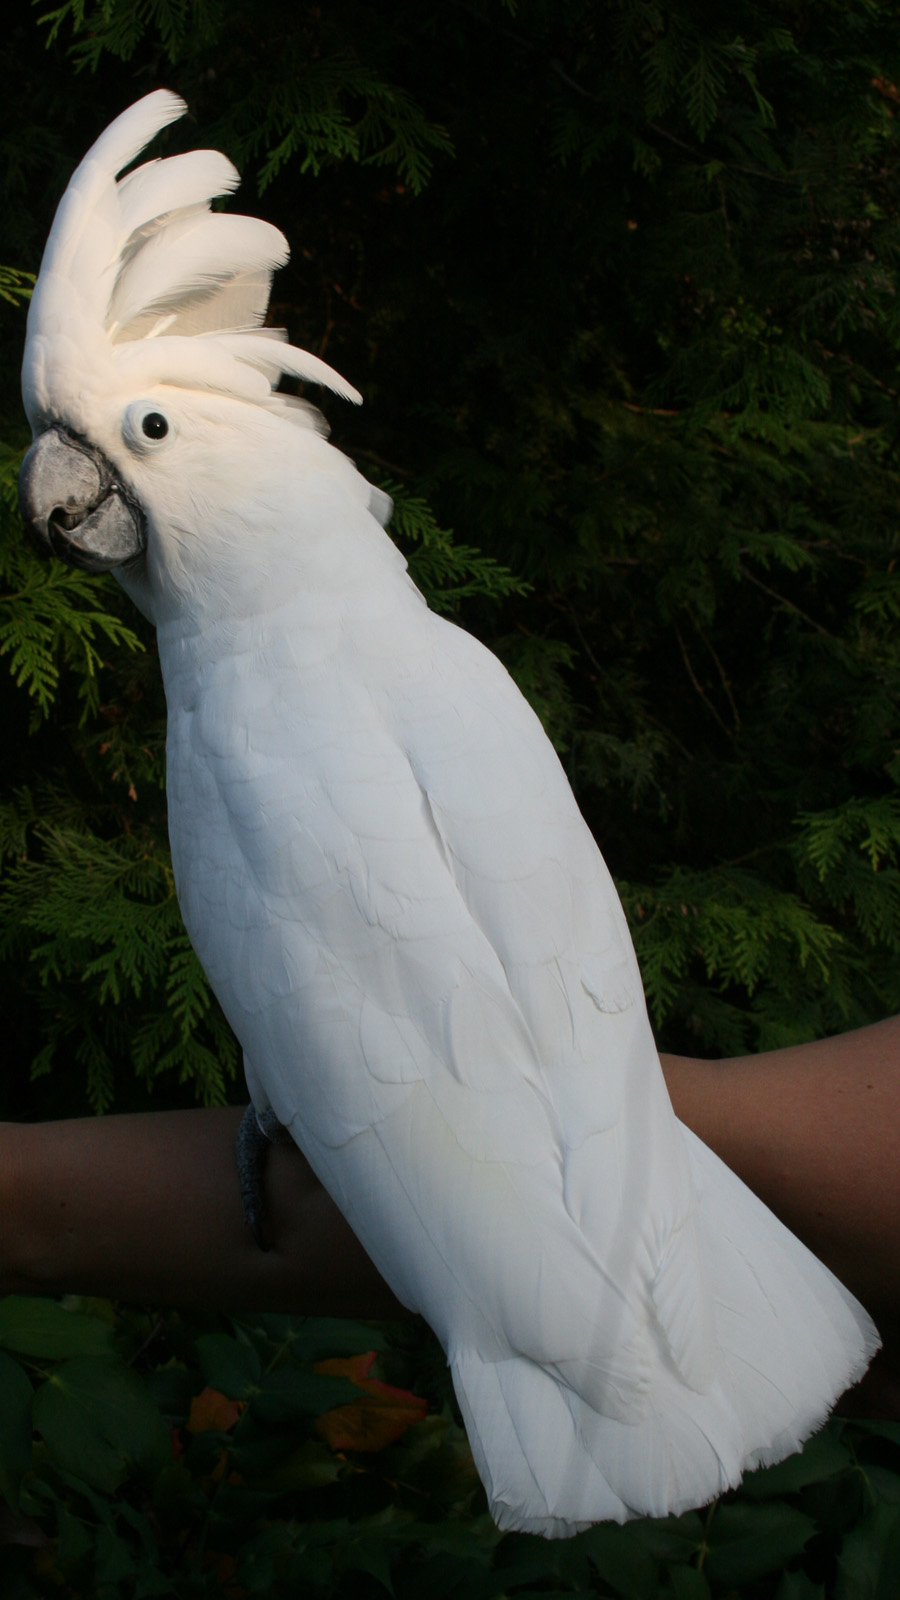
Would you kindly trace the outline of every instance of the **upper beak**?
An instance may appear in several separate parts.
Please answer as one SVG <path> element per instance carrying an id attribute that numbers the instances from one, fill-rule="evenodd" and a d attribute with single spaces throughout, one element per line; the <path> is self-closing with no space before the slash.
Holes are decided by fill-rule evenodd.
<path id="1" fill-rule="evenodd" d="M 144 519 L 139 506 L 116 480 L 114 470 L 101 452 L 56 424 L 38 437 L 24 458 L 19 477 L 19 496 L 21 511 L 37 545 L 45 553 L 52 552 L 70 564 L 90 572 L 99 572 L 123 565 L 142 553 L 146 543 Z"/>

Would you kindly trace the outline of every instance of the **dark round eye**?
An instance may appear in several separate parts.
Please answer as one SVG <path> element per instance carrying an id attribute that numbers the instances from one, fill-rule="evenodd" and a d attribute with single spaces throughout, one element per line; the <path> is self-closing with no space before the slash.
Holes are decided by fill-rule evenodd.
<path id="1" fill-rule="evenodd" d="M 159 403 L 149 399 L 140 399 L 130 405 L 125 412 L 121 424 L 123 439 L 129 450 L 140 456 L 146 456 L 159 450 L 167 450 L 178 434 L 177 420 L 159 408 Z"/>

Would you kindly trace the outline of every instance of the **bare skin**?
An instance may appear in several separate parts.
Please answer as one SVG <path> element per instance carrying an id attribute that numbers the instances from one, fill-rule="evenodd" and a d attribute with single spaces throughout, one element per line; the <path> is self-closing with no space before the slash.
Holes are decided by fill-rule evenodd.
<path id="1" fill-rule="evenodd" d="M 296 1148 L 273 1146 L 265 1179 L 273 1250 L 262 1255 L 243 1224 L 232 1147 L 241 1111 L 230 1108 L 83 1119 L 31 1125 L 0 1124 L 0 1293 L 87 1293 L 147 1302 L 369 1317 L 405 1315 Z M 900 1416 L 900 1192 L 900 1017 L 837 1038 L 722 1063 L 663 1055 L 662 1062 L 676 1113 L 719 1154 L 863 1301 L 882 1330 L 886 1348 L 864 1383 L 846 1399 L 846 1409 Z"/>
<path id="2" fill-rule="evenodd" d="M 267 1229 L 276 1244 L 264 1254 L 244 1225 L 233 1150 L 241 1108 L 109 1116 L 29 1125 L 0 1124 L 0 1293 L 83 1293 L 162 1304 L 217 1306 L 225 1310 L 262 1309 L 295 1313 L 380 1317 L 407 1314 L 394 1298 L 295 1146 L 273 1144 L 266 1166 Z"/>

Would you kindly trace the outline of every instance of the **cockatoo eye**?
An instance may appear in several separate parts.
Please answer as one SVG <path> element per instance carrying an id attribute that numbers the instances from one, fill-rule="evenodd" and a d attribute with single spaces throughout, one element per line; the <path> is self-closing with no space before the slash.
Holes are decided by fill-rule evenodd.
<path id="1" fill-rule="evenodd" d="M 147 453 L 159 447 L 174 436 L 175 430 L 171 419 L 157 405 L 150 402 L 138 402 L 128 408 L 123 421 L 123 436 L 128 447 L 137 453 Z"/>

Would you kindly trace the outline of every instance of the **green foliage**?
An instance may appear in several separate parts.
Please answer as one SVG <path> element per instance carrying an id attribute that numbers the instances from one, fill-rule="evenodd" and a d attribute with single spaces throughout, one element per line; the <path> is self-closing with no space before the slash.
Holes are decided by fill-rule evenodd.
<path id="1" fill-rule="evenodd" d="M 0 1496 L 5 1500 L 4 1593 L 25 1600 L 62 1593 L 73 1600 L 158 1595 L 229 1600 L 242 1596 L 397 1597 L 463 1594 L 482 1600 L 588 1593 L 631 1600 L 822 1600 L 880 1600 L 895 1579 L 900 1488 L 900 1425 L 834 1421 L 783 1464 L 749 1475 L 741 1491 L 685 1516 L 597 1527 L 572 1540 L 549 1543 L 528 1535 L 500 1535 L 488 1517 L 465 1439 L 441 1395 L 427 1392 L 435 1355 L 426 1336 L 411 1328 L 264 1315 L 227 1319 L 118 1309 L 104 1301 L 47 1302 L 11 1296 L 0 1305 Z M 341 1406 L 377 1408 L 380 1377 L 367 1389 L 321 1365 L 357 1370 L 366 1351 L 397 1392 L 428 1394 L 428 1414 L 373 1450 L 334 1449 L 327 1443 L 329 1423 Z"/>
<path id="2" fill-rule="evenodd" d="M 15 503 L 15 480 L 21 452 L 0 446 L 0 650 L 26 709 L 26 720 L 11 724 L 32 736 L 22 747 L 37 759 L 6 767 L 15 784 L 0 802 L 0 915 L 0 958 L 18 978 L 38 1020 L 31 1051 L 31 1075 L 41 1078 L 61 1059 L 81 1066 L 83 1096 L 95 1111 L 111 1105 L 123 1067 L 149 1086 L 167 1071 L 206 1104 L 222 1103 L 237 1066 L 237 1049 L 185 935 L 175 899 L 161 793 L 163 716 L 158 689 L 151 696 L 151 723 L 138 684 L 120 669 L 115 691 L 132 702 L 131 708 L 110 703 L 109 651 L 130 655 L 144 648 L 125 614 L 125 600 L 116 586 L 37 558 L 23 540 Z"/>
<path id="3" fill-rule="evenodd" d="M 70 54 L 78 70 L 86 66 L 94 70 L 106 52 L 125 62 L 132 58 L 148 28 L 153 29 L 168 60 L 174 62 L 189 40 L 197 42 L 213 39 L 222 19 L 217 7 L 197 0 L 151 0 L 145 4 L 124 7 L 107 0 L 92 6 L 85 0 L 64 0 L 63 5 L 40 14 L 39 23 L 47 30 L 46 43 L 52 46 L 68 24 L 76 35 Z"/>
<path id="4" fill-rule="evenodd" d="M 39 560 L 21 538 L 18 517 L 16 485 L 22 454 L 0 440 L 0 503 L 2 510 L 0 549 L 0 658 L 5 657 L 17 687 L 25 689 L 32 702 L 32 726 L 47 716 L 56 694 L 61 670 L 72 676 L 86 716 L 98 710 L 96 671 L 101 664 L 100 643 L 135 649 L 140 645 L 133 628 L 99 604 L 100 586 L 82 573 Z"/>
<path id="5" fill-rule="evenodd" d="M 233 148 L 240 164 L 264 154 L 258 185 L 262 191 L 290 161 L 299 156 L 299 171 L 318 174 L 326 163 L 345 160 L 395 168 L 401 180 L 418 194 L 429 180 L 434 153 L 453 154 L 446 130 L 426 117 L 410 92 L 386 79 L 345 42 L 333 51 L 327 13 L 306 7 L 291 19 L 280 5 L 231 4 L 226 15 L 216 4 L 166 0 L 124 6 L 107 0 L 91 7 L 82 0 L 68 0 L 40 17 L 50 45 L 71 28 L 74 36 L 70 49 L 76 67 L 94 70 L 106 54 L 130 62 L 147 35 L 155 36 L 169 64 L 208 50 L 223 27 L 254 42 L 242 63 L 248 72 L 242 103 L 232 126 Z M 277 52 L 268 56 L 258 48 L 266 20 Z"/>
<path id="6" fill-rule="evenodd" d="M 327 160 L 348 160 L 395 168 L 401 180 L 417 194 L 426 186 L 432 169 L 431 151 L 451 154 L 451 144 L 444 130 L 428 122 L 410 94 L 384 82 L 361 62 L 337 57 L 308 63 L 304 74 L 279 81 L 277 91 L 266 99 L 266 114 L 243 139 L 240 151 L 248 157 L 266 150 L 259 181 L 261 192 L 294 156 L 301 156 L 300 171 L 318 174 Z"/>
<path id="7" fill-rule="evenodd" d="M 83 1064 L 86 1096 L 94 1111 L 106 1110 L 115 1096 L 115 1063 L 126 1055 L 136 1076 L 151 1081 L 172 1069 L 205 1105 L 222 1103 L 237 1062 L 236 1044 L 216 1005 L 181 923 L 167 851 L 156 851 L 145 831 L 123 833 L 109 840 L 66 814 L 70 807 L 51 792 L 39 806 L 26 790 L 0 816 L 8 840 L 25 838 L 26 848 L 8 866 L 0 892 L 4 929 L 0 955 L 27 950 L 31 971 L 39 984 L 43 1042 L 31 1065 L 35 1078 L 49 1072 L 60 1056 Z M 85 996 L 90 996 L 91 1020 L 84 1019 Z"/>
<path id="8" fill-rule="evenodd" d="M 0 265 L 0 298 L 12 305 L 29 298 L 34 282 L 34 275 L 29 273 L 6 266 Z"/>
<path id="9" fill-rule="evenodd" d="M 461 600 L 477 595 L 492 599 L 527 592 L 528 584 L 473 546 L 455 543 L 451 530 L 440 529 L 427 499 L 390 480 L 383 480 L 382 487 L 393 499 L 393 509 L 390 526 L 392 535 L 407 553 L 411 576 L 425 594 L 432 609 L 447 613 L 457 610 Z"/>
<path id="10" fill-rule="evenodd" d="M 806 1038 L 810 1013 L 817 1006 L 824 1021 L 841 1017 L 840 1007 L 856 971 L 848 971 L 839 933 L 801 898 L 736 868 L 714 874 L 675 868 L 649 893 L 621 884 L 623 901 L 633 926 L 639 929 L 643 979 L 651 1016 L 659 1025 L 683 1009 L 684 1024 L 694 1035 L 726 1045 L 728 1054 L 737 1055 L 748 1050 L 754 1029 L 762 1048 L 777 1048 Z M 748 1014 L 744 996 L 750 999 L 754 1010 Z"/>

